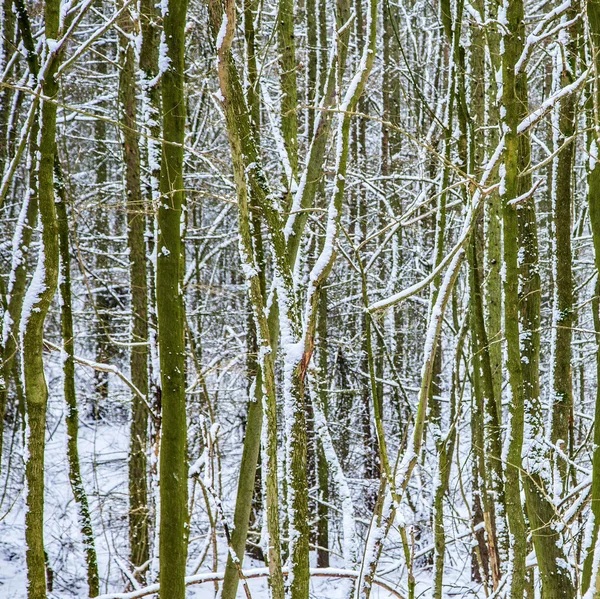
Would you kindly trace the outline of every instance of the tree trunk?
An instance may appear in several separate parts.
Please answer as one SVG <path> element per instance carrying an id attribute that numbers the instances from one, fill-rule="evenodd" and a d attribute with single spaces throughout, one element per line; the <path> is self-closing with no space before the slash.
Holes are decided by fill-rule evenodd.
<path id="1" fill-rule="evenodd" d="M 506 15 L 507 25 L 503 35 L 504 52 L 502 56 L 502 108 L 504 112 L 502 126 L 505 142 L 501 188 L 503 228 L 504 296 L 504 315 L 508 378 L 510 393 L 509 415 L 510 419 L 508 437 L 509 441 L 505 474 L 506 508 L 509 531 L 512 541 L 512 557 L 508 564 L 510 579 L 510 599 L 523 599 L 526 573 L 525 563 L 527 551 L 527 533 L 521 497 L 521 455 L 523 443 L 524 415 L 523 380 L 520 345 L 519 309 L 519 274 L 518 207 L 510 203 L 519 196 L 520 188 L 518 178 L 522 151 L 517 133 L 517 127 L 523 110 L 517 95 L 519 82 L 515 75 L 515 66 L 521 55 L 524 43 L 523 4 L 521 0 L 506 0 L 500 10 Z"/>
<path id="2" fill-rule="evenodd" d="M 120 41 L 121 66 L 119 86 L 121 111 L 121 121 L 123 125 L 123 157 L 125 169 L 125 182 L 131 299 L 131 340 L 130 361 L 131 381 L 143 397 L 148 397 L 148 306 L 145 233 L 146 223 L 146 203 L 142 196 L 140 176 L 140 159 L 136 99 L 135 68 L 135 50 L 129 37 L 134 31 L 134 23 L 129 9 L 125 9 L 120 20 Z M 136 569 L 147 562 L 149 557 L 147 462 L 147 442 L 148 414 L 146 404 L 135 392 L 132 397 L 132 407 L 130 431 L 129 482 L 129 534 L 131 563 Z M 139 573 L 139 578 L 142 583 L 146 577 Z"/>
<path id="3" fill-rule="evenodd" d="M 594 247 L 594 257 L 597 276 L 595 291 L 595 300 L 592 305 L 594 320 L 594 328 L 597 334 L 600 333 L 600 304 L 598 299 L 600 295 L 600 229 L 600 163 L 598 159 L 598 149 L 600 145 L 600 125 L 596 111 L 600 96 L 600 81 L 597 76 L 600 65 L 600 0 L 588 0 L 586 5 L 591 44 L 591 53 L 595 58 L 596 73 L 588 100 L 588 109 L 590 113 L 592 125 L 590 158 L 587 175 L 588 189 L 588 207 Z M 600 384 L 596 384 L 594 428 L 594 446 L 592 462 L 592 475 L 591 508 L 593 516 L 592 532 L 587 549 L 582 580 L 582 592 L 586 594 L 591 588 L 594 598 L 600 597 L 600 583 L 598 571 L 594 571 L 595 554 L 598 550 L 598 533 L 600 526 Z M 596 352 L 596 374 L 600 381 L 600 343 Z"/>
<path id="4" fill-rule="evenodd" d="M 183 178 L 183 148 L 186 120 L 184 85 L 184 59 L 187 0 L 169 0 L 163 19 L 168 65 L 162 74 L 162 95 L 163 137 L 160 180 L 160 205 L 158 209 L 158 235 L 156 285 L 162 400 L 162 424 L 160 446 L 160 494 L 159 573 L 160 593 L 161 599 L 184 599 L 188 533 L 186 440 L 187 430 L 185 395 L 185 320 L 181 283 L 183 271 L 181 237 L 182 207 L 185 198 Z"/>
<path id="5" fill-rule="evenodd" d="M 574 322 L 571 236 L 572 220 L 571 216 L 573 200 L 572 188 L 573 184 L 572 175 L 576 147 L 574 143 L 569 143 L 559 152 L 555 162 L 553 197 L 553 217 L 555 233 L 554 270 L 555 293 L 553 314 L 554 344 L 552 426 L 551 433 L 551 442 L 566 455 L 571 455 L 571 448 L 569 442 L 573 413 L 572 362 L 572 329 Z M 560 102 L 558 119 L 559 131 L 555 134 L 556 150 L 574 134 L 576 98 L 572 95 L 568 95 Z M 560 83 L 563 88 L 572 83 L 576 62 L 577 42 L 575 34 L 567 32 L 569 39 L 566 49 L 570 55 L 565 59 L 561 59 L 562 67 L 560 75 Z M 570 468 L 562 457 L 557 456 L 558 469 L 564 493 L 567 489 Z M 579 11 L 574 5 L 568 13 L 567 18 L 572 19 Z"/>
<path id="6" fill-rule="evenodd" d="M 63 361 L 63 380 L 65 401 L 67 405 L 66 423 L 67 427 L 67 454 L 69 465 L 69 479 L 78 510 L 87 568 L 88 593 L 90 598 L 99 595 L 99 582 L 98 564 L 89 504 L 82 479 L 78 447 L 79 415 L 77 403 L 75 381 L 74 344 L 70 262 L 71 256 L 69 237 L 69 220 L 65 185 L 58 157 L 55 157 L 55 188 L 57 196 L 56 206 L 60 260 L 61 327 L 65 357 Z"/>
<path id="7" fill-rule="evenodd" d="M 27 411 L 27 459 L 25 473 L 27 487 L 26 502 L 26 526 L 25 535 L 27 547 L 26 555 L 28 579 L 28 599 L 46 599 L 46 558 L 44 548 L 44 462 L 46 411 L 48 393 L 44 371 L 43 356 L 43 336 L 45 319 L 57 288 L 59 263 L 59 254 L 56 211 L 54 199 L 54 173 L 56 118 L 57 106 L 52 102 L 42 102 L 41 113 L 38 172 L 39 192 L 39 210 L 42 229 L 37 266 L 24 301 L 20 327 L 21 333 L 23 373 Z M 46 39 L 56 40 L 59 34 L 60 0 L 46 0 L 44 11 L 45 31 Z M 44 75 L 43 96 L 53 99 L 58 92 L 58 85 L 54 78 L 60 57 L 54 54 Z"/>

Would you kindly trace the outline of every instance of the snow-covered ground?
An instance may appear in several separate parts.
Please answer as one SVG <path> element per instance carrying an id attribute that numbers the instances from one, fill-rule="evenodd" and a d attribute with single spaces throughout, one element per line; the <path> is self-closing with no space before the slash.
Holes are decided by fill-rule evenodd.
<path id="1" fill-rule="evenodd" d="M 128 391 L 112 379 L 110 398 L 112 408 L 101 421 L 90 421 L 82 393 L 80 414 L 79 447 L 83 479 L 90 503 L 101 579 L 101 593 L 121 593 L 132 588 L 127 582 L 128 548 L 127 503 L 128 499 L 127 458 L 129 439 L 128 421 Z M 45 542 L 53 578 L 53 588 L 48 597 L 59 599 L 87 598 L 86 570 L 75 504 L 68 477 L 66 446 L 65 408 L 62 398 L 62 386 L 57 356 L 53 355 L 48 363 L 50 395 L 48 410 L 45 478 L 46 488 L 45 519 Z M 23 458 L 20 441 L 9 427 L 5 444 L 0 482 L 0 599 L 24 599 L 26 595 L 23 465 Z M 199 569 L 198 558 L 210 541 L 204 498 L 190 480 L 192 515 L 188 565 L 188 575 L 224 570 L 227 552 L 224 536 L 219 526 L 217 557 L 213 556 L 212 543 Z M 233 411 L 221 421 L 221 483 L 224 509 L 227 518 L 232 514 L 241 444 L 241 429 Z M 448 546 L 446 576 L 450 596 L 476 596 L 475 586 L 469 582 L 471 565 L 468 537 L 459 543 Z M 384 551 L 379 570 L 385 580 L 404 598 L 407 594 L 407 573 L 397 539 L 390 538 L 392 550 Z M 326 599 L 342 597 L 348 585 L 343 579 L 318 577 L 311 580 L 311 597 Z M 214 598 L 218 592 L 218 585 L 210 582 L 188 586 L 188 597 L 200 599 Z M 427 566 L 415 572 L 418 582 L 416 595 L 424 599 L 430 596 L 431 568 Z M 268 598 L 266 577 L 248 580 L 248 585 L 253 599 Z M 93 375 L 89 369 L 77 367 L 79 389 L 91 388 Z M 333 545 L 331 568 L 342 569 L 341 548 Z M 371 596 L 375 599 L 388 599 L 396 595 L 376 586 Z M 243 569 L 263 568 L 264 564 L 246 557 Z M 190 437 L 198 433 L 198 423 L 190 418 Z M 362 481 L 350 481 L 358 500 Z M 246 597 L 241 584 L 237 596 Z M 366 530 L 366 520 L 360 525 Z"/>

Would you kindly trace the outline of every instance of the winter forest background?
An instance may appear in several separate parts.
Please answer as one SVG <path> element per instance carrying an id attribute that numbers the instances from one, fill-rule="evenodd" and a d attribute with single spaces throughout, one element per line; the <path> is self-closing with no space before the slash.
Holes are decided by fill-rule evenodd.
<path id="1" fill-rule="evenodd" d="M 0 0 L 0 598 L 187 598 L 425 598 L 590 599 L 600 596 L 600 161 L 600 0 L 160 0 Z"/>

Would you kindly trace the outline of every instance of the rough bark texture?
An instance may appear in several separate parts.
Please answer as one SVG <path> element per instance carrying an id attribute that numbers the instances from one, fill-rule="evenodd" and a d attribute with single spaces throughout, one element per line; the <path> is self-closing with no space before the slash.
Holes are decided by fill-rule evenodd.
<path id="1" fill-rule="evenodd" d="M 25 297 L 21 322 L 22 359 L 27 411 L 27 434 L 26 439 L 28 456 L 25 473 L 27 487 L 26 500 L 27 507 L 25 536 L 27 547 L 26 556 L 28 576 L 28 599 L 46 599 L 46 564 L 44 548 L 44 463 L 46 408 L 48 393 L 44 371 L 43 356 L 43 338 L 45 318 L 57 288 L 59 263 L 59 254 L 56 211 L 54 200 L 54 174 L 56 118 L 56 105 L 51 102 L 42 102 L 41 113 L 39 159 L 37 164 L 39 187 L 39 209 L 42 228 L 40 250 L 35 274 Z M 60 2 L 56 0 L 46 0 L 44 13 L 46 39 L 58 39 Z M 58 56 L 53 56 L 44 77 L 43 92 L 45 97 L 54 98 L 58 92 L 58 85 L 54 78 L 58 63 Z"/>
<path id="2" fill-rule="evenodd" d="M 523 443 L 524 417 L 523 380 L 520 346 L 519 310 L 518 217 L 517 207 L 509 203 L 519 196 L 519 182 L 520 148 L 517 127 L 523 108 L 517 93 L 518 83 L 515 76 L 515 67 L 523 48 L 523 5 L 521 0 L 505 0 L 504 7 L 508 24 L 503 36 L 504 50 L 502 57 L 502 78 L 503 84 L 502 105 L 504 109 L 503 131 L 505 138 L 505 146 L 503 162 L 503 192 L 502 197 L 504 280 L 504 315 L 508 378 L 510 393 L 509 415 L 510 421 L 508 436 L 509 444 L 505 469 L 506 507 L 512 557 L 509 566 L 511 599 L 522 599 L 526 577 L 525 560 L 527 551 L 526 528 L 521 497 L 521 454 Z"/>
<path id="3" fill-rule="evenodd" d="M 184 599 L 187 550 L 187 479 L 186 444 L 187 430 L 185 396 L 185 350 L 183 300 L 181 286 L 183 271 L 181 244 L 182 205 L 184 201 L 183 178 L 183 147 L 186 119 L 184 85 L 185 28 L 187 0 L 169 0 L 167 13 L 163 15 L 164 34 L 169 64 L 162 77 L 163 136 L 160 184 L 160 205 L 158 209 L 158 233 L 156 290 L 162 397 L 162 424 L 160 450 L 160 528 L 159 545 L 160 567 L 159 574 L 161 599 Z"/>
<path id="4" fill-rule="evenodd" d="M 130 365 L 131 381 L 143 397 L 148 397 L 148 306 L 145 233 L 146 223 L 146 203 L 142 195 L 140 176 L 140 153 L 137 129 L 136 89 L 135 78 L 135 50 L 127 34 L 133 34 L 134 24 L 129 10 L 125 10 L 119 24 L 121 29 L 120 42 L 121 61 L 120 86 L 121 120 L 123 124 L 123 156 L 125 167 L 125 187 L 127 206 L 128 244 L 130 265 L 131 311 L 132 315 Z M 130 433 L 129 482 L 129 536 L 131 561 L 134 567 L 139 567 L 149 559 L 147 464 L 147 437 L 148 419 L 147 406 L 137 393 L 132 395 L 132 405 Z M 139 575 L 143 582 L 145 576 Z"/>
<path id="5" fill-rule="evenodd" d="M 571 241 L 573 193 L 573 168 L 575 148 L 575 143 L 567 143 L 559 153 L 555 164 L 553 210 L 555 233 L 554 277 L 555 281 L 554 316 L 555 336 L 554 347 L 553 398 L 551 440 L 554 445 L 559 447 L 564 454 L 571 455 L 570 435 L 573 412 L 572 351 L 572 328 L 574 323 L 572 258 Z M 556 136 L 557 149 L 565 143 L 573 134 L 575 126 L 575 115 L 576 97 L 569 95 L 561 101 L 559 109 L 559 130 Z M 560 86 L 565 87 L 573 82 L 573 69 L 576 64 L 576 37 L 573 32 L 568 32 L 570 40 L 566 47 L 569 55 L 562 63 Z M 558 468 L 562 480 L 563 492 L 567 489 L 569 466 L 560 456 L 557 460 Z M 570 19 L 578 12 L 574 6 L 569 12 Z"/>
<path id="6" fill-rule="evenodd" d="M 513 597 L 522 597 L 525 578 L 525 538 L 518 538 L 519 531 L 524 523 L 519 494 L 519 472 L 522 466 L 522 482 L 525 492 L 527 513 L 540 572 L 544 597 L 568 599 L 573 596 L 574 590 L 563 551 L 554 507 L 548 497 L 547 452 L 540 440 L 543 429 L 543 418 L 539 395 L 540 309 L 540 281 L 536 213 L 532 197 L 525 195 L 531 190 L 531 175 L 524 174 L 531 161 L 529 133 L 517 134 L 517 126 L 528 113 L 528 93 L 526 69 L 518 69 L 518 62 L 524 47 L 525 36 L 522 0 L 509 0 L 507 4 L 508 32 L 504 37 L 505 51 L 503 58 L 503 105 L 506 111 L 505 122 L 504 238 L 506 278 L 505 285 L 505 326 L 507 342 L 512 403 L 511 440 L 506 471 L 506 493 L 510 532 L 513 537 L 515 560 L 513 566 L 512 591 Z M 527 459 L 522 463 L 523 428 L 526 423 Z M 516 324 L 508 321 L 515 317 L 519 320 Z M 517 546 L 520 558 L 516 562 Z"/>

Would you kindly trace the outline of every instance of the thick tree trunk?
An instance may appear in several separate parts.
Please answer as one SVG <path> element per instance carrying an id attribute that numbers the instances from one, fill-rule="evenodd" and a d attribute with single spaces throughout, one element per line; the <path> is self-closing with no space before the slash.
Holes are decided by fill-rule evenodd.
<path id="1" fill-rule="evenodd" d="M 183 178 L 183 148 L 186 120 L 184 84 L 184 59 L 187 0 L 169 0 L 163 17 L 164 35 L 169 63 L 162 75 L 162 95 L 163 137 L 160 180 L 160 205 L 158 209 L 158 237 L 156 283 L 156 298 L 158 317 L 158 341 L 160 356 L 162 400 L 162 424 L 160 444 L 160 500 L 159 573 L 160 593 L 161 599 L 184 599 L 188 533 L 187 494 L 188 477 L 186 455 L 187 426 L 185 396 L 185 320 L 181 283 L 183 271 L 181 238 L 182 208 L 185 196 Z"/>
<path id="2" fill-rule="evenodd" d="M 528 131 L 517 135 L 517 126 L 527 114 L 528 98 L 527 73 L 518 63 L 524 48 L 523 4 L 520 0 L 509 0 L 505 5 L 509 31 L 504 35 L 503 76 L 503 97 L 506 152 L 505 156 L 504 199 L 505 295 L 505 326 L 508 349 L 509 377 L 512 395 L 512 417 L 508 458 L 506 492 L 510 531 L 515 541 L 514 554 L 516 560 L 518 544 L 519 559 L 513 565 L 512 595 L 522 597 L 525 578 L 525 538 L 517 539 L 523 520 L 520 498 L 518 470 L 522 470 L 522 482 L 525 492 L 527 512 L 542 582 L 543 597 L 568 599 L 575 594 L 560 538 L 560 525 L 556 518 L 555 507 L 548 498 L 549 478 L 547 470 L 548 452 L 540 440 L 543 435 L 543 418 L 539 395 L 540 306 L 541 298 L 536 213 L 531 193 L 531 175 L 523 174 L 530 165 L 531 153 Z M 523 423 L 527 424 L 527 458 L 522 463 Z M 518 323 L 509 322 L 516 317 L 515 308 L 518 312 Z"/>

